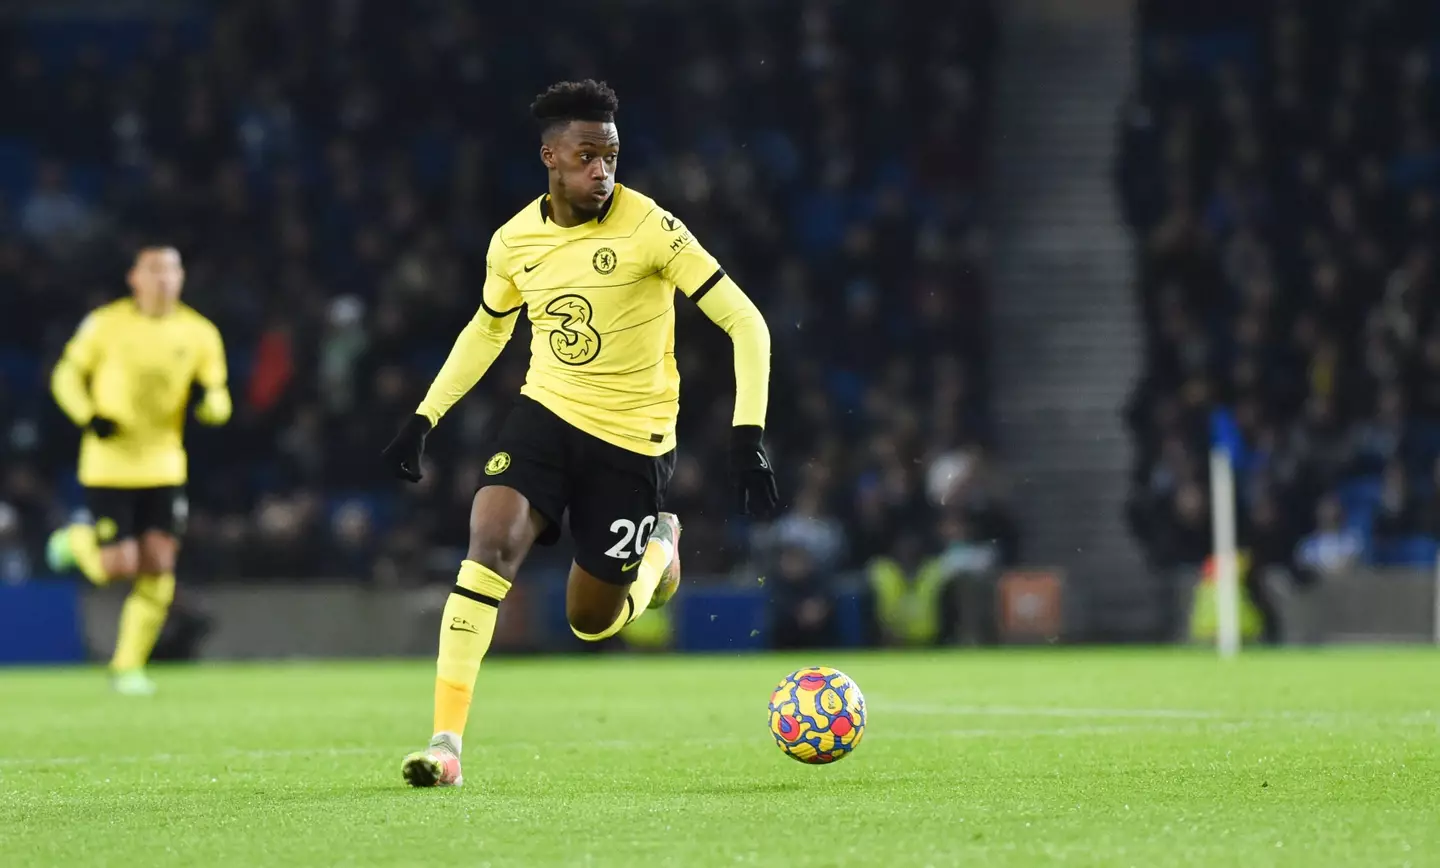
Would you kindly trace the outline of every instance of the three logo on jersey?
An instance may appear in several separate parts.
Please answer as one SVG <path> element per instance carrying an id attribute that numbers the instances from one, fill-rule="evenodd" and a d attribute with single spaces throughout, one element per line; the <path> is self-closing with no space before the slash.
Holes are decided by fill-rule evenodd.
<path id="1" fill-rule="evenodd" d="M 567 294 L 552 300 L 545 308 L 546 313 L 561 319 L 560 325 L 549 333 L 549 341 L 552 351 L 558 360 L 565 364 L 573 366 L 583 365 L 591 361 L 598 355 L 601 345 L 600 334 L 592 327 L 593 308 L 589 300 L 577 294 Z"/>
<path id="2" fill-rule="evenodd" d="M 594 311 L 590 301 L 579 294 L 566 294 L 552 300 L 544 308 L 545 312 L 561 320 L 560 325 L 549 333 L 549 343 L 555 357 L 565 365 L 580 366 L 592 361 L 599 353 L 601 342 L 599 333 L 592 326 Z M 613 274 L 618 265 L 618 256 L 612 248 L 600 247 L 592 255 L 592 268 L 601 275 Z M 522 266 L 527 275 L 542 263 L 536 262 Z"/>
<path id="3" fill-rule="evenodd" d="M 579 294 L 567 294 L 554 299 L 546 305 L 545 312 L 562 320 L 560 325 L 549 333 L 549 345 L 557 359 L 566 365 L 577 366 L 590 362 L 598 355 L 601 345 L 600 335 L 592 325 L 594 311 L 590 301 Z M 599 275 L 611 275 L 618 266 L 618 256 L 612 248 L 602 247 L 597 249 L 592 257 L 592 266 Z M 676 218 L 667 215 L 661 219 L 662 227 L 671 232 L 682 231 L 681 236 L 672 241 L 671 250 L 677 250 L 690 239 L 690 234 Z M 523 266 L 523 272 L 528 273 L 538 266 L 539 262 Z"/>

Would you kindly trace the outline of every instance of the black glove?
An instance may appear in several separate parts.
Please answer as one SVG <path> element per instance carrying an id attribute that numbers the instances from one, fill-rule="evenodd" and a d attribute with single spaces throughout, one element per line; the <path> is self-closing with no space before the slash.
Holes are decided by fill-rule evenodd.
<path id="1" fill-rule="evenodd" d="M 382 456 L 397 477 L 412 482 L 418 482 L 422 478 L 421 461 L 424 449 L 424 441 L 432 426 L 426 417 L 417 414 L 408 419 L 400 431 L 383 451 Z"/>
<path id="2" fill-rule="evenodd" d="M 115 435 L 118 430 L 118 424 L 113 420 L 107 417 L 96 415 L 91 418 L 85 427 L 96 436 L 101 439 L 106 439 Z"/>
<path id="3" fill-rule="evenodd" d="M 764 518 L 774 514 L 778 501 L 778 492 L 773 469 L 764 449 L 763 440 L 763 430 L 760 426 L 744 425 L 732 428 L 731 459 L 731 478 L 737 494 L 736 509 L 742 515 L 754 515 Z"/>

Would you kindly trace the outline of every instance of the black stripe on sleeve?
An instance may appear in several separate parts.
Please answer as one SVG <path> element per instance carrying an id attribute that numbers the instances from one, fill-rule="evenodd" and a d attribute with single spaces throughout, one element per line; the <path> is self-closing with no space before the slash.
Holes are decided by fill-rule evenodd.
<path id="1" fill-rule="evenodd" d="M 497 319 L 500 319 L 515 314 L 525 306 L 523 304 L 509 310 L 501 312 L 493 309 L 487 304 L 482 296 L 481 304 L 482 309 L 488 314 Z"/>
<path id="2" fill-rule="evenodd" d="M 722 278 L 726 276 L 723 268 L 717 268 L 716 272 L 712 275 L 698 288 L 690 296 L 693 301 L 698 303 Z"/>
<path id="3" fill-rule="evenodd" d="M 462 586 L 457 583 L 452 589 L 452 593 L 456 594 L 482 604 L 497 608 L 500 604 L 500 600 L 496 598 L 481 594 Z"/>

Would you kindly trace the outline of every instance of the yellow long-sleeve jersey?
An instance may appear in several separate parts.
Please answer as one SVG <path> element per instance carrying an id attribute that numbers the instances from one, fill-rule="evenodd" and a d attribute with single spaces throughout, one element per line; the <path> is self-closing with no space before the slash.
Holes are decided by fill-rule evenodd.
<path id="1" fill-rule="evenodd" d="M 231 401 L 226 387 L 227 369 L 221 334 L 209 320 L 184 304 L 167 315 L 158 317 L 144 315 L 130 298 L 102 306 L 88 315 L 71 338 L 52 374 L 51 391 L 62 410 L 79 426 L 86 426 L 97 414 L 117 422 L 117 432 L 104 440 L 87 431 L 82 440 L 78 472 L 81 484 L 92 487 L 143 488 L 184 484 L 187 478 L 187 458 L 183 445 L 185 413 L 193 382 L 207 390 L 201 414 L 211 424 L 223 423 L 231 413 Z"/>
<path id="2" fill-rule="evenodd" d="M 532 324 L 531 359 L 523 392 L 577 428 L 621 448 L 656 457 L 674 448 L 680 380 L 674 357 L 675 291 L 685 294 L 732 337 L 736 384 L 734 425 L 764 425 L 768 395 L 770 336 L 759 310 L 679 220 L 640 192 L 617 185 L 606 209 L 595 219 L 575 227 L 559 227 L 549 218 L 548 197 L 542 196 L 494 232 L 487 252 L 487 274 L 479 310 L 463 331 L 417 412 L 434 423 L 478 381 L 510 339 L 517 314 L 524 308 Z"/>

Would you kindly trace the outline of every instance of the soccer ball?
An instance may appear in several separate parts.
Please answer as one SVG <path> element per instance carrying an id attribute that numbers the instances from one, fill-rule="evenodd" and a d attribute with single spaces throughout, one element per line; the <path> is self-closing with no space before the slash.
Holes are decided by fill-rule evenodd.
<path id="1" fill-rule="evenodd" d="M 781 681 L 770 697 L 770 728 L 778 746 L 791 758 L 809 764 L 827 764 L 845 757 L 857 747 L 863 735 L 866 719 L 864 698 L 855 682 L 843 673 L 829 667 L 811 667 L 794 672 Z"/>

